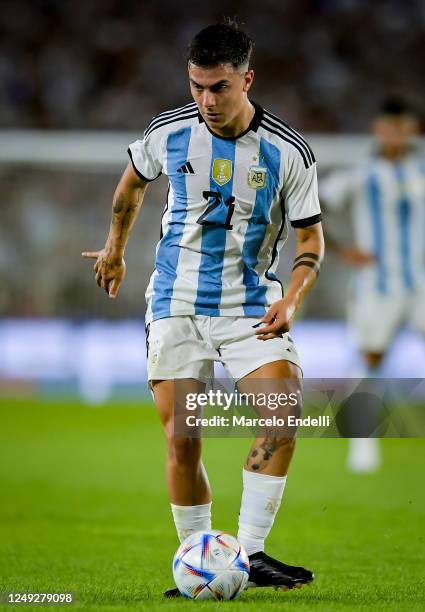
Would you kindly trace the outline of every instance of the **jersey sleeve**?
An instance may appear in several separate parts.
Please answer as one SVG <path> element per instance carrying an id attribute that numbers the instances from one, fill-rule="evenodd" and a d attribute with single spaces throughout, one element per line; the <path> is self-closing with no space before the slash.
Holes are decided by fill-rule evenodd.
<path id="1" fill-rule="evenodd" d="M 325 207 L 333 210 L 337 210 L 341 209 L 348 204 L 352 196 L 354 187 L 354 178 L 352 172 L 347 170 L 345 171 L 336 171 L 321 179 L 319 188 L 320 196 Z"/>
<path id="2" fill-rule="evenodd" d="M 128 148 L 128 153 L 135 171 L 140 178 L 145 181 L 152 181 L 159 177 L 162 172 L 161 149 L 160 142 L 155 133 L 141 139 L 139 139 L 130 144 Z"/>
<path id="3" fill-rule="evenodd" d="M 300 155 L 296 154 L 293 159 L 288 171 L 284 186 L 283 193 L 287 214 L 290 222 L 293 227 L 298 228 L 307 227 L 321 221 L 321 213 L 318 192 L 316 163 L 312 163 L 307 169 Z"/>

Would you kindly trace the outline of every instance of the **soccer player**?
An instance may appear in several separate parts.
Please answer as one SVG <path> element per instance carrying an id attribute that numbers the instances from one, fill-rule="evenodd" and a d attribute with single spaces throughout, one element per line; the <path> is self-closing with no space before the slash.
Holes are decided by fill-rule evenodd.
<path id="1" fill-rule="evenodd" d="M 354 246 L 348 246 L 328 237 L 327 243 L 344 261 L 355 268 L 355 277 L 348 303 L 348 315 L 366 366 L 365 377 L 379 377 L 382 361 L 401 325 L 407 321 L 420 333 L 425 334 L 425 161 L 415 149 L 414 140 L 419 131 L 419 122 L 415 112 L 403 99 L 391 98 L 384 100 L 371 126 L 376 142 L 376 152 L 353 169 L 335 172 L 321 181 L 321 198 L 327 208 L 335 210 L 348 206 L 352 216 L 354 232 Z M 348 467 L 355 472 L 372 472 L 380 466 L 379 442 L 373 438 L 357 438 L 350 441 Z"/>
<path id="2" fill-rule="evenodd" d="M 194 531 L 211 528 L 211 491 L 201 457 L 201 439 L 173 436 L 174 380 L 184 381 L 188 391 L 199 391 L 201 381 L 211 377 L 214 361 L 221 361 L 242 392 L 251 392 L 261 380 L 279 381 L 284 391 L 286 381 L 299 381 L 301 374 L 299 357 L 288 331 L 302 300 L 314 282 L 324 253 L 315 159 L 306 141 L 283 121 L 247 97 L 255 75 L 249 64 L 253 44 L 249 36 L 231 22 L 207 27 L 196 35 L 189 47 L 187 61 L 190 88 L 194 101 L 180 108 L 161 113 L 148 124 L 143 137 L 129 146 L 130 161 L 115 191 L 109 235 L 103 250 L 82 254 L 95 259 L 96 283 L 114 299 L 125 274 L 124 252 L 128 237 L 149 183 L 165 172 L 170 182 L 154 270 L 147 291 L 148 377 L 167 441 L 167 477 L 172 512 L 180 542 Z M 271 529 L 280 504 L 295 443 L 293 438 L 275 435 L 255 439 L 243 470 L 243 487 L 238 536 L 250 558 L 249 585 L 294 588 L 313 581 L 311 571 L 273 559 L 264 552 L 264 541 Z M 275 273 L 280 249 L 286 238 L 289 224 L 294 228 L 296 239 L 295 263 L 286 295 Z M 178 596 L 178 589 L 171 589 L 165 596 Z"/>

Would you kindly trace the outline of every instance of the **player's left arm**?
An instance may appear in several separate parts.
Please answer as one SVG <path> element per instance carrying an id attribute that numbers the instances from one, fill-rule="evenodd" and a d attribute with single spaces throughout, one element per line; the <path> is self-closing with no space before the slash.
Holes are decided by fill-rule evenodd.
<path id="1" fill-rule="evenodd" d="M 324 254 L 324 243 L 322 225 L 319 221 L 311 226 L 300 228 L 295 228 L 296 244 L 296 252 L 290 282 L 285 296 L 271 305 L 268 311 L 261 321 L 267 324 L 256 330 L 259 339 L 266 340 L 278 337 L 289 331 L 296 313 L 300 307 L 305 296 L 316 281 Z"/>

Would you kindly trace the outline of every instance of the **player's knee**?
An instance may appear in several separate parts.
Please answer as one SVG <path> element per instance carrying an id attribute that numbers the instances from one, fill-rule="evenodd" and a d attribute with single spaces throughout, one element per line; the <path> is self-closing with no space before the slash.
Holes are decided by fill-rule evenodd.
<path id="1" fill-rule="evenodd" d="M 169 459 L 178 465 L 187 465 L 196 466 L 200 460 L 201 450 L 201 440 L 196 438 L 186 437 L 174 437 L 173 432 L 171 435 L 167 436 L 168 451 Z"/>
<path id="2" fill-rule="evenodd" d="M 302 411 L 303 405 L 302 396 L 300 392 L 299 392 L 295 395 L 297 396 L 296 401 L 293 402 L 290 407 L 290 414 L 294 416 L 297 419 L 301 417 L 302 415 Z"/>
<path id="3" fill-rule="evenodd" d="M 171 458 L 179 465 L 186 465 L 188 464 L 194 467 L 196 466 L 200 459 L 201 444 L 199 440 L 191 438 L 175 438 L 169 450 Z"/>
<path id="4" fill-rule="evenodd" d="M 300 391 L 294 387 L 294 388 L 290 393 L 286 393 L 286 397 L 289 397 L 289 401 L 285 401 L 283 405 L 278 407 L 278 408 L 272 412 L 278 417 L 281 417 L 282 421 L 289 424 L 294 422 L 294 419 L 299 419 L 302 415 L 302 411 L 303 405 L 302 396 Z M 290 435 L 293 433 L 291 428 L 286 431 Z M 293 425 L 290 425 L 292 429 Z"/>

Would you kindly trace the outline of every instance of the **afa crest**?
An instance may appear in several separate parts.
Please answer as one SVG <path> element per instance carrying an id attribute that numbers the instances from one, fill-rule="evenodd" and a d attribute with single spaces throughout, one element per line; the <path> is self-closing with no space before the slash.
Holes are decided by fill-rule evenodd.
<path id="1" fill-rule="evenodd" d="M 214 159 L 212 170 L 212 178 L 218 185 L 222 186 L 231 180 L 232 176 L 232 161 L 225 159 Z"/>
<path id="2" fill-rule="evenodd" d="M 267 167 L 259 166 L 250 166 L 248 174 L 248 184 L 251 188 L 256 189 L 261 189 L 265 187 L 267 182 Z"/>

